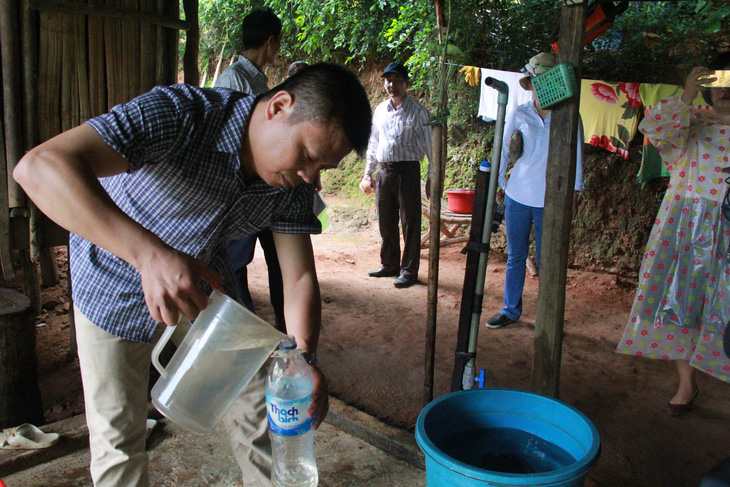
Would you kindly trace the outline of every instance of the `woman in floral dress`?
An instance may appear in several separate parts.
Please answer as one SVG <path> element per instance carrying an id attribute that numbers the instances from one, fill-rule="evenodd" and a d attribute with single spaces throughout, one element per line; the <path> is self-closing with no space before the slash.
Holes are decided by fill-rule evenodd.
<path id="1" fill-rule="evenodd" d="M 617 350 L 621 353 L 658 359 L 676 361 L 679 377 L 679 387 L 667 406 L 671 415 L 687 414 L 698 393 L 696 378 L 697 369 L 726 382 L 730 381 L 730 362 L 723 352 L 722 337 L 730 317 L 730 221 L 723 217 L 722 204 L 728 188 L 723 169 L 730 167 L 730 88 L 705 88 L 703 94 L 707 102 L 713 105 L 713 114 L 691 104 L 704 84 L 714 80 L 713 74 L 715 69 L 730 69 L 730 54 L 723 54 L 711 64 L 711 69 L 697 66 L 689 73 L 682 96 L 661 100 L 641 123 L 640 129 L 651 141 L 660 153 L 670 175 L 669 185 L 650 236 L 640 273 L 640 280 L 629 321 Z"/>

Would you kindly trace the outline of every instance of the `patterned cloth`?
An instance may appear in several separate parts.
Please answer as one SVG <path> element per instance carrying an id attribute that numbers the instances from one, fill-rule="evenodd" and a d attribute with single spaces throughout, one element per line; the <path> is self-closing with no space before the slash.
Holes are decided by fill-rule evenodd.
<path id="1" fill-rule="evenodd" d="M 122 211 L 176 249 L 202 260 L 222 274 L 226 293 L 235 296 L 231 266 L 225 250 L 225 240 L 240 238 L 267 228 L 280 233 L 320 233 L 321 227 L 312 210 L 313 190 L 311 185 L 305 184 L 289 189 L 272 187 L 260 180 L 248 185 L 241 179 L 239 153 L 254 99 L 226 89 L 205 89 L 184 85 L 160 87 L 87 122 L 107 144 L 125 158 L 130 166 L 128 173 L 100 179 L 104 188 Z M 107 251 L 73 234 L 70 243 L 70 256 L 74 303 L 85 316 L 102 329 L 118 337 L 136 341 L 150 341 L 157 326 L 146 307 L 139 273 L 133 266 Z"/>
<path id="2" fill-rule="evenodd" d="M 429 113 L 427 109 L 407 95 L 404 100 L 397 108 L 393 107 L 389 100 L 380 103 L 373 114 L 373 125 L 368 147 L 365 174 L 372 174 L 379 163 L 405 161 L 422 161 L 425 155 L 428 159 L 429 167 L 428 174 L 431 174 L 432 155 L 431 144 L 431 128 L 426 123 L 429 119 Z"/>
<path id="3" fill-rule="evenodd" d="M 642 148 L 642 157 L 641 166 L 637 178 L 637 182 L 641 184 L 657 177 L 668 177 L 669 175 L 663 162 L 661 156 L 651 142 L 648 137 L 645 137 Z M 675 85 L 642 83 L 639 88 L 641 99 L 644 105 L 644 114 L 646 116 L 656 103 L 663 99 L 675 96 L 681 96 L 684 90 L 681 86 Z M 701 93 L 698 94 L 693 103 L 699 106 L 703 109 L 711 112 L 713 110 L 704 100 Z"/>
<path id="4" fill-rule="evenodd" d="M 658 103 L 640 125 L 640 130 L 650 139 L 662 157 L 670 175 L 670 182 L 647 245 L 640 273 L 640 281 L 628 324 L 616 351 L 621 353 L 667 360 L 686 359 L 695 367 L 724 381 L 730 380 L 730 362 L 723 352 L 722 337 L 730 316 L 730 223 L 722 217 L 721 204 L 727 188 L 721 169 L 730 165 L 730 126 L 724 125 L 707 112 L 685 105 L 678 96 Z"/>
<path id="5" fill-rule="evenodd" d="M 625 159 L 629 158 L 628 148 L 631 141 L 635 137 L 642 102 L 639 92 L 639 83 L 628 83 L 624 82 L 614 83 L 584 78 L 581 82 L 580 113 L 583 120 L 586 142 L 590 144 L 618 154 Z"/>

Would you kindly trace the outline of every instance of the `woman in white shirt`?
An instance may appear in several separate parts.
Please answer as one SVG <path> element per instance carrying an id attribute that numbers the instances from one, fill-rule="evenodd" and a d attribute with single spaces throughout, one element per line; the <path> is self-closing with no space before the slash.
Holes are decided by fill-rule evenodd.
<path id="1" fill-rule="evenodd" d="M 504 305 L 485 325 L 490 328 L 498 328 L 517 321 L 522 314 L 522 300 L 531 227 L 534 223 L 537 260 L 536 265 L 540 266 L 542 223 L 546 182 L 546 172 L 550 132 L 550 110 L 541 109 L 531 79 L 555 66 L 556 60 L 552 53 L 540 53 L 532 58 L 522 71 L 528 75 L 520 80 L 521 87 L 533 93 L 533 101 L 521 105 L 508 115 L 505 125 L 503 147 L 508 147 L 513 133 L 518 130 L 522 133 L 523 151 L 515 163 L 508 181 L 506 177 L 509 155 L 507 150 L 502 150 L 499 177 L 499 183 L 505 192 L 505 220 L 507 239 L 508 257 L 505 280 Z M 575 191 L 583 190 L 582 171 L 582 148 L 584 139 L 582 122 L 579 126 Z"/>

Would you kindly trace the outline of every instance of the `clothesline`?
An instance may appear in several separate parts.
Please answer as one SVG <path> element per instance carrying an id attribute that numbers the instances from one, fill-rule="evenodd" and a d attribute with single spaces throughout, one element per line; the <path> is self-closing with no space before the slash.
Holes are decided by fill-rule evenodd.
<path id="1" fill-rule="evenodd" d="M 692 64 L 669 64 L 649 63 L 641 61 L 637 61 L 623 60 L 622 62 L 629 64 L 641 65 L 654 67 L 671 68 L 691 68 L 695 66 Z M 460 68 L 469 66 L 470 68 L 474 65 L 468 65 L 456 63 L 448 62 L 444 62 L 448 66 L 452 66 Z M 496 68 L 490 68 L 493 69 L 498 69 Z"/>

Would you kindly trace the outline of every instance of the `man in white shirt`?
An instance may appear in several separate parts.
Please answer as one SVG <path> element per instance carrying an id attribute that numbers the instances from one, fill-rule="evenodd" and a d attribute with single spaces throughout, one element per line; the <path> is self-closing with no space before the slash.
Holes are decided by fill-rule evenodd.
<path id="1" fill-rule="evenodd" d="M 215 81 L 214 87 L 228 88 L 250 95 L 258 95 L 269 90 L 268 79 L 264 73 L 265 68 L 276 61 L 281 45 L 281 37 L 282 23 L 276 14 L 269 9 L 253 10 L 242 20 L 242 50 L 238 60 L 226 69 Z M 256 242 L 258 238 L 264 254 L 269 274 L 269 292 L 277 328 L 281 331 L 286 332 L 284 312 L 283 284 L 280 267 L 271 231 L 267 229 L 239 240 L 228 242 L 227 249 L 234 266 L 237 291 L 241 300 L 251 311 L 255 311 L 247 280 L 247 266 L 253 260 Z"/>
<path id="2" fill-rule="evenodd" d="M 407 68 L 398 63 L 391 63 L 383 70 L 384 88 L 390 97 L 375 109 L 364 177 L 359 186 L 367 195 L 376 190 L 376 204 L 382 241 L 380 254 L 382 267 L 367 274 L 372 277 L 397 277 L 394 282 L 395 288 L 405 288 L 417 283 L 420 261 L 420 239 L 421 217 L 420 161 L 426 156 L 429 162 L 426 191 L 429 196 L 432 155 L 431 150 L 431 128 L 426 124 L 429 119 L 429 111 L 406 94 L 410 78 Z M 399 218 L 403 229 L 404 248 L 401 259 L 399 227 Z M 374 181 L 373 174 L 379 163 L 380 168 Z"/>
<path id="3" fill-rule="evenodd" d="M 505 219 L 508 253 L 505 281 L 504 307 L 485 324 L 489 328 L 497 328 L 516 322 L 522 314 L 522 300 L 531 226 L 535 225 L 535 238 L 538 269 L 540 265 L 542 223 L 546 184 L 546 173 L 550 134 L 550 111 L 541 107 L 531 79 L 543 73 L 556 65 L 555 55 L 548 53 L 540 53 L 532 58 L 522 71 L 528 75 L 519 81 L 523 89 L 532 91 L 534 100 L 519 106 L 508 115 L 504 128 L 503 147 L 509 147 L 512 134 L 516 131 L 522 132 L 523 148 L 522 153 L 516 161 L 507 182 L 506 175 L 510 152 L 502 150 L 498 182 L 505 192 Z M 579 126 L 577 150 L 575 191 L 583 190 L 582 171 L 582 149 L 584 140 L 582 122 Z"/>

